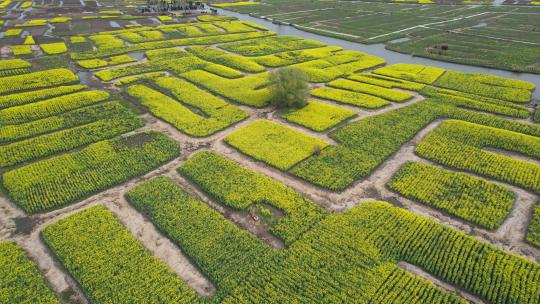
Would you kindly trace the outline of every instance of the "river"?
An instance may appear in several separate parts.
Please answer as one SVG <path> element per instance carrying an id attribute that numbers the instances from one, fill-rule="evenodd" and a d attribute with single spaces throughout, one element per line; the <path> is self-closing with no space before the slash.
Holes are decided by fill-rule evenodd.
<path id="1" fill-rule="evenodd" d="M 445 69 L 472 73 L 491 74 L 503 77 L 524 80 L 534 83 L 537 88 L 533 93 L 533 98 L 538 100 L 540 97 L 540 75 L 538 74 L 515 72 L 483 67 L 473 66 L 440 61 L 403 54 L 385 49 L 385 44 L 373 44 L 369 45 L 363 44 L 303 31 L 288 25 L 279 25 L 263 19 L 222 9 L 216 9 L 220 15 L 233 16 L 239 19 L 259 24 L 280 35 L 292 35 L 320 41 L 330 45 L 337 45 L 345 49 L 356 50 L 375 55 L 385 59 L 388 64 L 403 63 L 411 63 L 441 67 Z"/>

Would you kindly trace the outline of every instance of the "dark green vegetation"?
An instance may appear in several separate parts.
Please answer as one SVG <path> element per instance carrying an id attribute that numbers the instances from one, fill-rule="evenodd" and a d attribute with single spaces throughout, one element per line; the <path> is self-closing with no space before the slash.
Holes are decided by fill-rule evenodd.
<path id="1" fill-rule="evenodd" d="M 292 2 L 283 0 L 261 0 L 262 4 L 228 7 L 227 9 L 292 24 L 302 30 L 364 43 L 374 43 L 389 42 L 387 48 L 396 51 L 446 61 L 536 73 L 540 73 L 540 7 L 536 6 L 523 7 L 503 6 L 475 6 L 467 5 L 457 6 L 426 4 L 412 4 L 326 0 L 301 0 Z M 399 38 L 408 38 L 400 42 Z"/>
<path id="2" fill-rule="evenodd" d="M 299 69 L 286 67 L 272 71 L 269 75 L 269 80 L 270 94 L 272 94 L 272 98 L 271 100 L 272 104 L 279 108 L 300 108 L 306 105 L 309 90 L 308 77 L 306 73 Z"/>

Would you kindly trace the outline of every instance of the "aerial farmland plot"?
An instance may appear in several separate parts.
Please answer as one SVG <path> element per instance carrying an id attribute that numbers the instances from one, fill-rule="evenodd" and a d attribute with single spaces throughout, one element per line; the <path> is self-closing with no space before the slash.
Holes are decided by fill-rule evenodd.
<path id="1" fill-rule="evenodd" d="M 242 5 L 216 4 L 220 7 L 281 23 L 290 24 L 301 30 L 338 38 L 369 44 L 384 43 L 387 49 L 401 53 L 444 61 L 479 66 L 493 67 L 513 71 L 521 71 L 540 74 L 540 1 L 511 1 L 428 0 L 352 1 L 328 0 L 301 0 L 292 2 L 285 0 L 262 0 L 252 5 Z"/>
<path id="2" fill-rule="evenodd" d="M 202 8 L 156 12 L 159 4 L 136 1 L 29 1 L 3 0 L 0 9 L 0 303 L 527 303 L 540 304 L 540 114 L 535 83 L 520 78 L 450 69 L 441 64 L 389 63 L 380 54 L 348 49 L 313 38 L 279 34 L 264 25 Z M 331 1 L 295 1 L 288 12 L 282 8 L 286 1 L 269 2 L 224 2 L 216 7 L 267 15 L 294 15 L 307 24 L 329 25 L 319 19 L 341 18 L 341 26 L 354 30 L 360 41 L 418 23 L 421 18 L 436 20 L 486 12 L 500 24 L 515 24 L 514 13 L 521 11 L 532 27 L 536 29 L 535 5 L 510 4 L 494 7 L 414 4 L 430 13 L 378 25 L 355 17 L 359 9 L 396 8 L 397 3 L 352 3 L 356 10 L 328 9 Z M 521 37 L 532 45 L 540 43 L 532 30 Z M 355 26 L 353 20 L 369 23 L 370 30 Z M 417 47 L 425 38 L 414 38 L 407 47 Z M 481 30 L 513 35 L 487 26 Z M 514 54 L 517 60 L 540 59 Z"/>

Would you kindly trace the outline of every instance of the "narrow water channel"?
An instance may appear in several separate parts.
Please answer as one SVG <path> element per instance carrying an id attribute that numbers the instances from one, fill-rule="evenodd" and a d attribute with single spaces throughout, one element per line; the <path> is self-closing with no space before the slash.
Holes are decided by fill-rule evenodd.
<path id="1" fill-rule="evenodd" d="M 280 35 L 292 35 L 304 38 L 317 40 L 332 45 L 336 45 L 346 49 L 357 50 L 384 58 L 388 64 L 403 63 L 411 63 L 441 67 L 445 69 L 473 73 L 491 74 L 503 77 L 524 80 L 534 83 L 537 88 L 533 93 L 533 99 L 540 99 L 540 74 L 514 72 L 490 68 L 466 65 L 440 61 L 398 53 L 385 49 L 385 44 L 374 44 L 368 45 L 316 34 L 300 30 L 292 26 L 275 24 L 269 21 L 247 15 L 221 9 L 216 9 L 220 15 L 233 16 L 239 19 L 259 24 Z"/>

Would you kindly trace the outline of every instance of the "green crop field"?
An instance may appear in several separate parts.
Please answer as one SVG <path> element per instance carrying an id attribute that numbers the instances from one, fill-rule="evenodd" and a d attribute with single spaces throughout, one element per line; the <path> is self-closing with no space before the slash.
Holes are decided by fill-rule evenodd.
<path id="1" fill-rule="evenodd" d="M 540 113 L 534 82 L 408 62 L 389 64 L 381 56 L 292 35 L 279 35 L 259 24 L 192 6 L 191 14 L 159 10 L 161 3 L 147 5 L 145 1 L 32 1 L 0 0 L 0 279 L 0 303 L 228 304 L 325 303 L 457 303 L 539 304 L 540 295 Z M 459 61 L 522 70 L 537 59 L 536 3 L 493 5 L 478 1 L 294 1 L 269 0 L 216 3 L 219 7 L 295 24 L 303 30 L 364 42 L 384 42 L 406 36 L 411 39 L 387 45 L 420 55 L 462 58 L 469 46 L 486 61 Z M 433 43 L 450 45 L 443 55 L 434 50 Z M 282 104 L 300 96 L 303 103 Z M 537 63 L 527 70 L 537 73 Z M 276 82 L 280 74 L 290 78 Z"/>
<path id="2" fill-rule="evenodd" d="M 229 6 L 218 6 L 221 8 L 251 15 L 281 23 L 290 24 L 301 30 L 367 44 L 385 43 L 388 50 L 445 61 L 498 68 L 507 70 L 540 73 L 540 5 L 535 1 L 504 1 L 505 6 L 491 6 L 492 1 L 470 1 L 394 0 L 372 1 L 310 0 L 289 1 L 281 0 L 262 0 L 253 5 Z"/>

